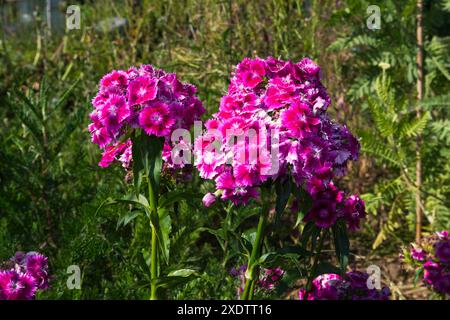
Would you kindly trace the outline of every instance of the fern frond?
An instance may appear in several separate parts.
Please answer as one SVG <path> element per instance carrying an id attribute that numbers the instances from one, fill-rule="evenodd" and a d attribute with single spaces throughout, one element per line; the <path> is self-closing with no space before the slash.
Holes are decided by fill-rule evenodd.
<path id="1" fill-rule="evenodd" d="M 441 95 L 433 97 L 426 98 L 424 99 L 420 102 L 420 106 L 428 109 L 428 108 L 432 107 L 441 106 L 450 106 L 450 94 L 445 94 L 447 95 Z"/>
<path id="2" fill-rule="evenodd" d="M 401 165 L 396 156 L 383 142 L 380 142 L 380 139 L 368 132 L 360 132 L 359 135 L 361 138 L 362 151 L 366 153 L 370 154 L 378 158 L 380 158 L 388 162 L 392 166 L 399 168 Z"/>
<path id="3" fill-rule="evenodd" d="M 405 117 L 406 121 L 401 122 L 398 127 L 397 131 L 398 133 L 399 139 L 409 138 L 417 136 L 422 134 L 428 123 L 430 119 L 430 116 L 428 112 L 423 113 L 420 118 L 415 117 L 411 118 L 409 118 Z"/>
<path id="4" fill-rule="evenodd" d="M 369 96 L 368 100 L 369 110 L 371 112 L 373 120 L 376 126 L 376 128 L 385 139 L 391 136 L 395 129 L 392 119 L 396 116 L 384 108 L 380 103 Z"/>
<path id="5" fill-rule="evenodd" d="M 450 144 L 450 120 L 445 120 L 435 121 L 430 124 L 430 127 L 432 131 L 438 138 L 440 140 L 444 141 L 447 145 Z"/>

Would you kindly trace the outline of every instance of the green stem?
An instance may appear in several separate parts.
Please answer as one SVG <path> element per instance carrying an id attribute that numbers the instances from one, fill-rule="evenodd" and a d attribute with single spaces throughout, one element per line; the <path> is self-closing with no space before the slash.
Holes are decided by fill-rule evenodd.
<path id="1" fill-rule="evenodd" d="M 150 300 L 157 300 L 157 291 L 156 280 L 158 277 L 158 248 L 157 231 L 155 225 L 151 224 L 152 235 L 151 240 L 151 291 Z M 148 185 L 149 190 L 150 210 L 151 214 L 158 217 L 157 206 L 158 208 L 158 198 L 156 192 L 153 187 L 151 182 L 149 180 Z"/>
<path id="2" fill-rule="evenodd" d="M 256 236 L 249 261 L 248 260 L 247 270 L 245 274 L 246 281 L 243 293 L 240 300 L 249 300 L 253 299 L 254 287 L 259 275 L 259 271 L 257 261 L 261 255 L 262 247 L 264 240 L 265 233 L 265 229 L 267 224 L 268 214 L 268 203 L 264 202 L 259 219 Z"/>
<path id="3" fill-rule="evenodd" d="M 321 232 L 319 234 L 319 242 L 318 249 L 315 254 L 312 268 L 308 278 L 306 289 L 308 293 L 311 289 L 312 283 L 313 278 L 316 273 L 317 268 L 319 260 L 319 257 L 322 251 L 324 237 L 326 237 L 322 229 Z"/>

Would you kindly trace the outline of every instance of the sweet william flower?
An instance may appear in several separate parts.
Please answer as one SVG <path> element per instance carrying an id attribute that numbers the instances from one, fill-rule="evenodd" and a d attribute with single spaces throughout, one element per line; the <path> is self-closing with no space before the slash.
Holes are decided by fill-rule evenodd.
<path id="1" fill-rule="evenodd" d="M 437 279 L 434 284 L 434 289 L 438 292 L 443 294 L 450 295 L 450 272 L 448 272 Z"/>
<path id="2" fill-rule="evenodd" d="M 215 195 L 211 193 L 207 193 L 203 198 L 202 201 L 206 208 L 212 205 L 216 200 L 216 199 Z"/>
<path id="3" fill-rule="evenodd" d="M 149 105 L 142 110 L 139 115 L 139 123 L 140 125 L 148 135 L 154 135 L 160 137 L 168 136 L 175 121 L 176 120 L 171 117 L 168 105 L 164 103 L 160 102 L 156 102 Z"/>
<path id="4" fill-rule="evenodd" d="M 238 74 L 240 82 L 246 87 L 251 88 L 255 88 L 258 84 L 262 82 L 265 74 L 265 61 L 260 59 L 251 59 L 245 58 L 241 63 L 238 68 Z"/>
<path id="5" fill-rule="evenodd" d="M 91 102 L 94 108 L 90 115 L 91 123 L 88 127 L 92 137 L 91 141 L 96 144 L 103 150 L 102 159 L 98 164 L 103 167 L 107 167 L 114 161 L 119 161 L 127 170 L 131 164 L 132 160 L 132 141 L 123 137 L 131 131 L 141 129 L 148 135 L 164 138 L 166 144 L 171 148 L 170 134 L 177 128 L 189 129 L 195 121 L 200 119 L 205 110 L 196 95 L 196 87 L 189 84 L 180 82 L 175 74 L 166 72 L 149 65 L 142 65 L 138 67 L 132 67 L 127 70 L 115 70 L 103 77 L 100 81 L 98 92 Z M 172 170 L 179 165 L 163 166 Z"/>
<path id="6" fill-rule="evenodd" d="M 304 220 L 306 222 L 310 221 L 314 221 L 317 226 L 323 228 L 327 228 L 331 226 L 335 223 L 338 218 L 338 205 L 341 205 L 344 196 L 342 191 L 338 190 L 333 184 L 329 184 L 328 188 L 321 192 L 313 196 L 314 201 L 312 207 L 309 212 L 305 215 Z"/>
<path id="7" fill-rule="evenodd" d="M 105 150 L 102 155 L 101 161 L 99 162 L 99 166 L 104 167 L 108 167 L 114 160 L 118 160 L 123 154 L 124 151 L 126 150 L 127 146 L 131 145 L 131 141 L 130 140 L 126 142 L 128 143 L 119 143 L 115 145 L 113 145 L 107 146 Z"/>
<path id="8" fill-rule="evenodd" d="M 447 263 L 449 263 L 450 261 L 450 240 L 446 240 L 448 241 L 444 241 L 438 242 L 435 246 L 435 250 L 437 258 L 442 262 Z"/>
<path id="9" fill-rule="evenodd" d="M 8 271 L 0 271 L 0 300 L 29 300 L 33 298 L 37 289 L 36 282 L 32 275 L 18 271 L 13 269 Z"/>
<path id="10" fill-rule="evenodd" d="M 426 261 L 424 264 L 424 281 L 429 284 L 432 284 L 441 277 L 442 266 L 438 263 L 431 261 Z"/>
<path id="11" fill-rule="evenodd" d="M 360 271 L 348 271 L 343 278 L 342 276 L 335 274 L 324 274 L 320 275 L 313 280 L 311 289 L 308 293 L 305 288 L 300 289 L 298 295 L 300 300 L 389 300 L 390 290 L 388 287 L 383 287 L 379 290 L 375 289 L 369 289 L 367 285 L 368 274 Z"/>
<path id="12" fill-rule="evenodd" d="M 35 281 L 37 288 L 43 290 L 49 288 L 48 277 L 48 258 L 40 253 L 34 252 L 28 252 L 25 258 L 25 266 L 27 273 L 33 277 Z"/>
<path id="13" fill-rule="evenodd" d="M 157 79 L 146 76 L 140 76 L 131 81 L 127 89 L 127 94 L 128 104 L 131 106 L 135 106 L 135 105 L 144 103 L 155 99 L 157 94 Z"/>
<path id="14" fill-rule="evenodd" d="M 360 226 L 360 222 L 366 215 L 365 209 L 365 205 L 364 201 L 360 199 L 358 195 L 352 195 L 346 199 L 344 203 L 344 209 L 343 207 L 344 214 L 344 218 L 347 222 L 350 231 L 357 230 Z"/>
<path id="15" fill-rule="evenodd" d="M 113 70 L 112 72 L 104 76 L 100 81 L 100 86 L 104 88 L 113 87 L 122 89 L 126 87 L 128 83 L 128 74 L 125 72 L 121 70 Z"/>
<path id="16" fill-rule="evenodd" d="M 423 283 L 431 290 L 441 295 L 446 295 L 450 294 L 450 272 L 449 249 L 449 244 L 450 240 L 448 236 L 448 231 L 444 230 L 422 238 L 420 242 L 411 244 L 410 248 L 405 248 L 403 252 L 403 259 L 415 268 L 417 273 L 423 274 Z"/>
<path id="17" fill-rule="evenodd" d="M 329 194 L 335 192 L 332 178 L 345 174 L 348 161 L 357 159 L 360 146 L 358 141 L 346 127 L 332 121 L 325 112 L 331 101 L 320 80 L 320 67 L 307 57 L 297 63 L 277 59 L 270 57 L 264 60 L 260 58 L 251 59 L 245 58 L 237 65 L 226 94 L 222 97 L 218 111 L 206 124 L 206 132 L 194 142 L 195 164 L 202 178 L 214 180 L 223 200 L 229 200 L 236 204 L 246 204 L 250 199 L 259 197 L 258 187 L 267 182 L 272 183 L 277 179 L 284 179 L 286 175 L 312 196 L 315 202 L 312 211 L 304 218 L 322 227 L 330 227 L 339 219 L 343 219 L 352 230 L 359 228 L 359 221 L 365 217 L 364 204 L 357 196 L 352 196 L 346 205 L 342 191 L 338 193 L 342 199 L 330 199 Z M 273 160 L 269 151 L 274 147 L 280 151 Z M 258 156 L 257 162 L 249 158 L 256 149 Z M 272 141 L 271 134 L 277 132 L 279 141 Z M 246 136 L 252 130 L 255 134 L 255 139 Z M 211 149 L 212 143 L 218 143 L 218 150 Z M 279 165 L 275 170 L 271 171 L 274 161 Z M 235 136 L 246 138 L 235 143 Z M 218 137 L 212 133 L 217 130 L 222 134 Z M 264 143 L 266 147 L 258 148 Z"/>
<path id="18" fill-rule="evenodd" d="M 414 260 L 420 261 L 424 261 L 426 257 L 427 254 L 426 251 L 421 248 L 412 248 L 411 251 L 411 255 Z"/>
<path id="19" fill-rule="evenodd" d="M 300 138 L 304 138 L 305 135 L 312 133 L 315 129 L 320 123 L 320 119 L 313 116 L 312 112 L 309 106 L 304 103 L 299 101 L 295 101 L 291 106 L 282 113 L 282 120 L 287 129 Z"/>

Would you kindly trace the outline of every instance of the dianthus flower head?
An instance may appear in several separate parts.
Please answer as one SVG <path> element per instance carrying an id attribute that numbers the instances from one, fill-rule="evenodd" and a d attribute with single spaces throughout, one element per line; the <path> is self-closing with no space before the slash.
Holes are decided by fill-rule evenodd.
<path id="1" fill-rule="evenodd" d="M 0 271 L 0 300 L 28 300 L 33 299 L 37 288 L 36 282 L 34 277 L 30 274 L 19 271 L 13 269 L 6 271 Z"/>
<path id="2" fill-rule="evenodd" d="M 403 249 L 403 254 L 405 262 L 413 266 L 419 274 L 423 274 L 423 283 L 431 290 L 442 295 L 450 295 L 450 240 L 447 229 L 443 231 L 437 232 L 430 235 L 423 237 L 419 243 L 413 243 L 410 247 Z"/>
<path id="3" fill-rule="evenodd" d="M 302 300 L 379 300 L 388 300 L 390 295 L 390 291 L 388 287 L 382 287 L 379 291 L 375 288 L 369 290 L 367 283 L 369 276 L 367 273 L 359 271 L 349 271 L 342 277 L 336 274 L 324 274 L 320 275 L 313 280 L 311 289 L 308 293 L 303 287 L 299 292 L 299 299 Z"/>
<path id="4" fill-rule="evenodd" d="M 142 65 L 138 68 L 131 68 L 127 70 L 116 70 L 104 76 L 100 81 L 99 90 L 92 102 L 94 109 L 89 116 L 92 121 L 88 128 L 91 134 L 93 143 L 98 144 L 103 151 L 103 155 L 99 165 L 106 168 L 115 160 L 120 161 L 125 168 L 130 167 L 132 159 L 132 150 L 131 139 L 127 138 L 132 130 L 141 129 L 148 135 L 164 138 L 165 144 L 170 148 L 170 138 L 173 131 L 178 128 L 189 129 L 193 124 L 195 120 L 199 120 L 201 116 L 205 111 L 200 101 L 196 96 L 196 88 L 189 84 L 180 82 L 175 74 L 157 69 L 150 65 Z"/>
<path id="5" fill-rule="evenodd" d="M 327 190 L 332 184 L 333 177 L 345 174 L 347 162 L 357 159 L 360 147 L 358 140 L 352 135 L 346 127 L 332 121 L 326 113 L 330 99 L 320 80 L 320 68 L 311 60 L 306 58 L 297 63 L 277 59 L 270 57 L 266 59 L 257 58 L 253 59 L 246 58 L 236 67 L 226 95 L 222 97 L 218 111 L 206 125 L 207 130 L 195 143 L 196 166 L 202 178 L 214 180 L 223 200 L 230 200 L 236 204 L 246 203 L 259 195 L 257 188 L 267 181 L 289 176 L 298 186 L 306 189 L 317 201 L 321 201 L 319 196 L 327 194 Z M 309 216 L 318 226 L 327 227 L 331 225 L 339 218 L 344 219 L 353 230 L 359 227 L 359 220 L 365 216 L 363 202 L 356 196 L 351 196 L 348 201 L 327 199 L 316 205 L 314 210 Z"/>
<path id="6" fill-rule="evenodd" d="M 49 286 L 48 262 L 48 258 L 40 253 L 34 252 L 28 252 L 25 258 L 25 262 L 26 272 L 34 278 L 36 283 L 37 288 L 43 290 L 47 289 Z"/>

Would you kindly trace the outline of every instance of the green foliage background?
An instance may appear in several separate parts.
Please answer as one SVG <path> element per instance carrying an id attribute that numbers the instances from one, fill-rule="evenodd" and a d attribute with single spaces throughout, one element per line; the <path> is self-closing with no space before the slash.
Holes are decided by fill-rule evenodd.
<path id="1" fill-rule="evenodd" d="M 400 245 L 413 241 L 414 189 L 407 181 L 414 175 L 414 137 L 421 133 L 425 142 L 423 146 L 425 230 L 429 232 L 450 227 L 450 139 L 449 106 L 450 64 L 449 55 L 450 1 L 425 1 L 425 99 L 420 106 L 425 114 L 419 121 L 414 117 L 416 81 L 415 1 L 254 0 L 250 1 L 189 0 L 95 1 L 70 1 L 81 7 L 81 29 L 49 34 L 42 11 L 38 9 L 35 21 L 30 25 L 11 29 L 6 26 L 17 23 L 18 18 L 11 6 L 4 5 L 0 56 L 0 260 L 6 260 L 18 250 L 44 252 L 50 259 L 50 268 L 55 276 L 51 290 L 42 294 L 39 298 L 92 299 L 147 299 L 149 290 L 148 265 L 150 231 L 147 219 L 124 206 L 98 208 L 107 197 L 119 197 L 127 191 L 123 169 L 115 165 L 105 170 L 96 166 L 101 152 L 91 143 L 87 129 L 90 100 L 95 94 L 100 77 L 111 70 L 147 63 L 179 74 L 182 79 L 196 85 L 207 110 L 205 118 L 217 110 L 221 95 L 225 93 L 233 66 L 246 56 L 273 56 L 296 61 L 305 56 L 315 59 L 322 68 L 324 82 L 333 100 L 330 112 L 360 137 L 363 149 L 360 161 L 352 165 L 349 175 L 339 183 L 344 189 L 363 194 L 370 213 L 362 231 L 351 236 L 354 254 L 387 256 L 398 253 Z M 236 298 L 236 282 L 227 274 L 230 268 L 241 263 L 236 235 L 242 228 L 254 225 L 252 207 L 238 209 L 232 217 L 226 204 L 219 204 L 208 210 L 202 207 L 198 197 L 212 188 L 209 183 L 196 178 L 184 188 L 194 193 L 192 203 L 181 202 L 173 209 L 169 270 L 190 267 L 201 276 L 170 291 L 169 298 Z M 299 241 L 300 227 L 295 224 L 296 216 L 286 214 L 282 217 L 285 237 L 272 237 L 265 246 L 276 243 L 286 247 Z M 70 265 L 79 265 L 82 270 L 82 290 L 68 290 L 66 269 Z M 368 30 L 366 9 L 371 3 L 381 7 L 382 24 L 380 30 Z M 107 18 L 124 17 L 127 22 L 124 26 L 109 30 Z M 275 298 L 286 297 L 296 282 L 290 282 L 273 294 Z M 214 235 L 209 230 L 220 230 L 220 236 Z M 62 11 L 68 3 L 60 2 Z"/>

